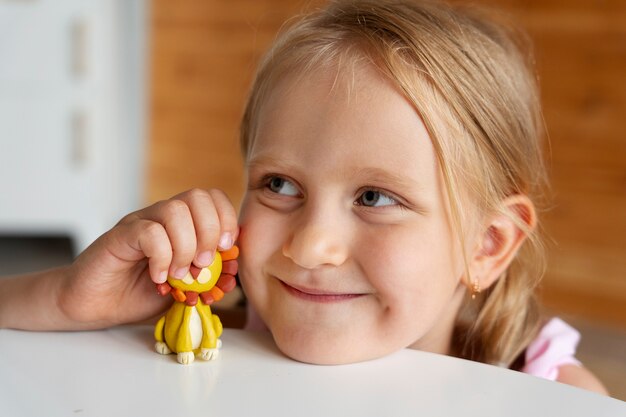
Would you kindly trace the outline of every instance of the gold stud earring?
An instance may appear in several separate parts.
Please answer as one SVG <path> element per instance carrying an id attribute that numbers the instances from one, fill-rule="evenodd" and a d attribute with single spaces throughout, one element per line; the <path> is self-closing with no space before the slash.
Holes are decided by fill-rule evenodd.
<path id="1" fill-rule="evenodd" d="M 476 280 L 474 280 L 472 284 L 471 293 L 471 298 L 474 299 L 476 298 L 477 294 L 479 294 L 481 291 L 480 285 L 478 281 Z"/>

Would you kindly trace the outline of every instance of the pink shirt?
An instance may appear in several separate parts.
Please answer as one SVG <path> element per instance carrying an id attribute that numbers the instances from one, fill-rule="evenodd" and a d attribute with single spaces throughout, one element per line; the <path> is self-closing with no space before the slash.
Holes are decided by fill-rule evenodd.
<path id="1" fill-rule="evenodd" d="M 571 364 L 581 366 L 580 362 L 574 357 L 580 337 L 580 333 L 559 318 L 552 318 L 542 329 L 536 339 L 528 346 L 525 356 L 525 363 L 522 372 L 554 381 L 558 376 L 558 368 L 563 365 Z"/>

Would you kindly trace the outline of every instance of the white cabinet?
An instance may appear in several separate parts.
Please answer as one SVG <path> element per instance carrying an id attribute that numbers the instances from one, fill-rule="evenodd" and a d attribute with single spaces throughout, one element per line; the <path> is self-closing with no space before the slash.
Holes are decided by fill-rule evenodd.
<path id="1" fill-rule="evenodd" d="M 121 216 L 142 204 L 145 139 L 145 110 L 147 6 L 145 0 L 0 0 L 0 234 L 67 234 L 74 239 L 76 249 L 80 250 L 113 225 Z"/>

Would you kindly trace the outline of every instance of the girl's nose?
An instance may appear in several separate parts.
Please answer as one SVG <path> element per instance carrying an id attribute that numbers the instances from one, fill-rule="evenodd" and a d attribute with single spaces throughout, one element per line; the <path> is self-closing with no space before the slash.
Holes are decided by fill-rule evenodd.
<path id="1" fill-rule="evenodd" d="M 310 219 L 311 220 L 300 225 L 293 232 L 290 239 L 282 246 L 283 254 L 295 263 L 303 268 L 312 269 L 323 265 L 338 266 L 344 263 L 348 256 L 349 245 L 348 244 L 348 235 L 346 237 L 344 228 L 340 227 L 329 221 L 317 221 Z"/>

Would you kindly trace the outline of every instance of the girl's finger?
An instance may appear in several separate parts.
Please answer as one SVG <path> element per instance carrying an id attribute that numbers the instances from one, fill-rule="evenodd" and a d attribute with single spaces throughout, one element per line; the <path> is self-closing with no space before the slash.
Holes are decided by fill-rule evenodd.
<path id="1" fill-rule="evenodd" d="M 197 245 L 194 260 L 194 264 L 199 267 L 205 267 L 212 263 L 220 235 L 221 228 L 220 219 L 212 197 L 206 190 L 194 189 L 182 194 L 178 197 L 187 202 L 192 216 L 196 233 Z"/>
<path id="2" fill-rule="evenodd" d="M 160 223 L 167 234 L 173 252 L 169 269 L 169 274 L 176 278 L 183 278 L 187 273 L 196 253 L 196 234 L 191 212 L 186 202 L 175 198 L 159 202 L 138 213 L 141 218 Z"/>
<path id="3" fill-rule="evenodd" d="M 152 281 L 156 283 L 162 283 L 166 281 L 170 264 L 172 259 L 172 249 L 168 235 L 162 224 L 148 220 L 141 219 L 134 222 L 123 225 L 116 229 L 119 233 L 117 239 L 121 241 L 125 239 L 130 247 L 139 252 L 148 259 L 149 273 Z"/>
<path id="4" fill-rule="evenodd" d="M 222 250 L 226 250 L 232 247 L 238 236 L 239 229 L 237 223 L 237 216 L 236 211 L 232 203 L 226 194 L 222 190 L 216 189 L 212 189 L 208 191 L 213 200 L 219 218 L 221 229 L 220 238 L 218 242 L 218 248 Z"/>

